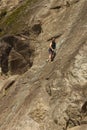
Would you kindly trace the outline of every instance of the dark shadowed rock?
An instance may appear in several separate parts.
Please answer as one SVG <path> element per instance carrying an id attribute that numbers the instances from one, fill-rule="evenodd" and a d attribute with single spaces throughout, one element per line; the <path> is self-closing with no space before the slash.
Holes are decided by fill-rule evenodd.
<path id="1" fill-rule="evenodd" d="M 1 38 L 0 43 L 0 60 L 2 71 L 2 73 L 7 73 L 9 70 L 12 74 L 16 73 L 14 74 L 20 73 L 24 73 L 28 68 L 32 66 L 33 62 L 34 61 L 29 59 L 32 57 L 33 57 L 34 49 L 35 48 L 31 48 L 28 42 L 26 42 L 24 41 L 23 43 L 23 39 L 22 41 L 20 36 L 20 38 L 16 38 L 16 36 L 8 35 L 10 36 L 5 36 Z"/>
<path id="2" fill-rule="evenodd" d="M 12 50 L 9 57 L 9 72 L 10 70 L 11 74 L 15 74 L 19 73 L 20 74 L 26 71 L 29 67 L 29 66 L 25 58 L 19 53 L 14 50 Z"/>
<path id="3" fill-rule="evenodd" d="M 39 35 L 42 31 L 41 24 L 39 23 L 34 25 L 33 24 L 32 30 L 35 34 Z"/>

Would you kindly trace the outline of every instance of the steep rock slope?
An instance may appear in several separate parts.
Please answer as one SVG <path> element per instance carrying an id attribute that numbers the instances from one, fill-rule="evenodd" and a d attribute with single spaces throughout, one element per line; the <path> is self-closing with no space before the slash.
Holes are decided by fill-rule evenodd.
<path id="1" fill-rule="evenodd" d="M 82 0 L 72 0 L 68 2 L 60 0 L 59 1 L 55 0 L 43 1 L 39 1 L 38 3 L 31 6 L 33 12 L 33 16 L 28 17 L 28 23 L 30 26 L 30 28 L 35 27 L 39 21 L 41 24 L 42 31 L 37 37 L 36 30 L 32 31 L 30 37 L 30 42 L 35 45 L 35 57 L 33 62 L 33 66 L 24 74 L 17 79 L 15 83 L 6 90 L 6 96 L 3 96 L 1 90 L 0 107 L 0 130 L 10 130 L 8 129 L 16 130 L 38 130 L 66 130 L 70 128 L 74 130 L 86 129 L 86 125 L 83 125 L 82 124 L 87 124 L 87 101 L 86 97 L 87 93 L 87 2 L 86 0 L 80 1 Z M 51 37 L 56 37 L 57 45 L 57 54 L 54 61 L 51 63 L 46 61 L 48 57 L 47 49 L 49 45 Z M 82 125 L 81 127 L 77 125 Z M 75 129 L 74 126 L 77 126 Z M 34 38 L 34 40 L 31 39 Z"/>
<path id="2" fill-rule="evenodd" d="M 23 1 L 24 0 L 14 0 L 16 1 L 12 0 L 11 1 L 9 0 L 0 0 L 0 10 L 4 9 L 4 8 L 10 11 L 12 8 L 16 7 L 19 3 Z"/>

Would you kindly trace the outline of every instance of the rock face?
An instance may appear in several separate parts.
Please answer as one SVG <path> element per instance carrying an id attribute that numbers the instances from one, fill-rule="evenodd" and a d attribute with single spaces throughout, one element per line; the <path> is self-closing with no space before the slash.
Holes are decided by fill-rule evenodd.
<path id="1" fill-rule="evenodd" d="M 9 11 L 15 7 L 21 2 L 23 1 L 21 0 L 14 0 L 16 1 L 12 0 L 11 1 L 9 0 L 0 0 L 0 9 L 7 8 Z"/>
<path id="2" fill-rule="evenodd" d="M 25 9 L 25 14 L 27 14 L 22 17 L 21 16 L 18 18 L 22 18 L 20 26 L 23 24 L 24 26 L 23 30 L 21 28 L 14 31 L 19 31 L 21 36 L 23 36 L 28 39 L 26 40 L 35 48 L 33 63 L 32 67 L 25 73 L 16 80 L 15 83 L 10 86 L 11 87 L 7 89 L 5 97 L 0 95 L 0 130 L 19 130 L 23 129 L 28 130 L 59 130 L 79 130 L 81 129 L 86 130 L 87 118 L 87 98 L 86 100 L 87 94 L 87 0 L 69 0 L 71 1 L 65 0 L 66 1 L 60 0 L 38 0 L 33 3 Z M 9 59 L 12 66 L 11 70 L 14 71 L 19 68 L 14 65 L 15 62 L 19 63 L 21 67 L 20 62 L 23 57 L 23 50 L 24 46 L 21 47 L 20 44 L 14 44 L 17 46 L 12 50 L 11 50 Z M 47 51 L 52 37 L 56 37 L 57 47 L 57 54 L 53 62 L 47 62 L 48 55 Z M 8 25 L 9 27 L 6 26 L 7 29 L 10 28 L 9 31 L 11 34 L 13 26 L 11 23 L 12 29 L 8 23 Z M 23 69 L 27 60 L 23 59 Z M 26 19 L 26 23 L 24 25 L 24 19 Z M 14 24 L 17 25 L 16 21 Z M 20 35 L 15 35 L 15 37 Z M 13 70 L 13 64 L 14 68 Z"/>
<path id="3" fill-rule="evenodd" d="M 33 58 L 34 48 L 33 48 L 29 46 L 29 42 L 27 43 L 28 42 L 24 39 L 26 41 L 21 40 L 21 37 L 11 36 L 11 35 L 9 36 L 3 36 L 5 37 L 1 38 L 0 43 L 0 57 L 1 61 L 0 64 L 1 62 L 2 73 L 7 73 L 9 70 L 11 73 L 12 74 L 20 74 L 25 72 L 28 68 L 32 66 L 33 62 Z M 30 59 L 31 57 L 32 54 L 32 59 Z"/>
<path id="4" fill-rule="evenodd" d="M 69 129 L 70 130 L 82 130 L 80 129 L 86 130 L 87 129 L 87 125 L 81 125 L 83 126 L 79 126 Z"/>

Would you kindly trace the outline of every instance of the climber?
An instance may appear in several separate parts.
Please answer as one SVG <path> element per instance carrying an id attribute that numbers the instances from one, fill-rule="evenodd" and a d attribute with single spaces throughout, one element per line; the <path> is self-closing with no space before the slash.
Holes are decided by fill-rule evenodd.
<path id="1" fill-rule="evenodd" d="M 55 38 L 52 38 L 52 42 L 50 43 L 49 50 L 49 60 L 52 61 L 53 61 L 56 55 L 55 48 L 56 50 L 56 45 Z"/>

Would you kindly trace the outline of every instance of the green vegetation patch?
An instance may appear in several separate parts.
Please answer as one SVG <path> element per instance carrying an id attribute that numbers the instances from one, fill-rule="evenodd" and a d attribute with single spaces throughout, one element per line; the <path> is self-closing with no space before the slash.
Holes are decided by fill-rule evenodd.
<path id="1" fill-rule="evenodd" d="M 31 4 L 36 2 L 38 0 L 27 0 L 20 5 L 19 6 L 19 7 L 15 9 L 12 13 L 3 19 L 1 20 L 0 24 L 0 28 L 3 28 L 3 32 L 1 33 L 0 34 L 0 35 L 4 35 L 4 34 L 9 32 L 13 33 L 17 33 L 17 31 L 22 29 L 23 27 L 24 29 L 25 24 L 26 19 L 27 21 L 27 17 L 29 17 L 29 8 Z M 1 16 L 5 15 L 6 12 L 4 11 Z M 27 11 L 26 10 L 28 10 L 28 14 Z"/>

